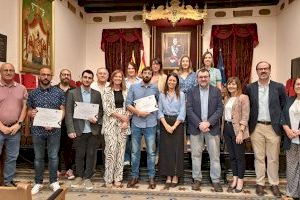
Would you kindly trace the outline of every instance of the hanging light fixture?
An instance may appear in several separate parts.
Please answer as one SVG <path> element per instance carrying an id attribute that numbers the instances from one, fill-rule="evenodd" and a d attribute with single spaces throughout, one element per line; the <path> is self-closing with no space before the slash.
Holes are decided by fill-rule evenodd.
<path id="1" fill-rule="evenodd" d="M 191 5 L 185 5 L 183 0 L 181 7 L 180 5 L 180 1 L 178 0 L 171 0 L 169 5 L 168 1 L 167 1 L 165 6 L 161 5 L 159 6 L 155 9 L 154 5 L 152 6 L 151 11 L 147 11 L 146 9 L 146 5 L 144 3 L 143 12 L 143 19 L 144 23 L 148 20 L 155 20 L 166 19 L 171 22 L 174 27 L 179 20 L 183 19 L 198 20 L 205 19 L 207 16 L 207 7 L 206 2 L 203 10 L 199 9 L 197 3 L 194 9 Z"/>

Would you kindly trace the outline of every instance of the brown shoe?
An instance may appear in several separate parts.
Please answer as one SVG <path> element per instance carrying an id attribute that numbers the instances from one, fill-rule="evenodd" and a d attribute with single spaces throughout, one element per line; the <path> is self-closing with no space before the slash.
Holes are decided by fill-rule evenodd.
<path id="1" fill-rule="evenodd" d="M 221 184 L 218 182 L 214 183 L 212 183 L 213 187 L 216 193 L 217 192 L 223 192 L 223 190 Z"/>
<path id="2" fill-rule="evenodd" d="M 156 184 L 154 178 L 149 178 L 149 185 L 148 189 L 155 189 L 156 188 Z"/>
<path id="3" fill-rule="evenodd" d="M 263 196 L 267 193 L 264 191 L 264 186 L 258 185 L 256 185 L 256 194 L 259 196 Z"/>
<path id="4" fill-rule="evenodd" d="M 128 182 L 127 187 L 127 188 L 131 188 L 135 186 L 138 182 L 138 178 L 133 178 Z"/>
<path id="5" fill-rule="evenodd" d="M 280 198 L 282 195 L 277 185 L 272 185 L 271 188 L 271 190 L 274 196 L 278 198 Z"/>
<path id="6" fill-rule="evenodd" d="M 194 180 L 194 181 L 192 185 L 192 190 L 194 190 L 199 191 L 200 189 L 201 182 L 197 180 Z"/>

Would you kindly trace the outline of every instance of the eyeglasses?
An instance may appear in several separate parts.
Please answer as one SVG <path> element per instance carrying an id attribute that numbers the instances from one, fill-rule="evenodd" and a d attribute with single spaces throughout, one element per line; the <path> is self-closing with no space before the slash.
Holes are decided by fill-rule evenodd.
<path id="1" fill-rule="evenodd" d="M 71 75 L 72 74 L 61 73 L 61 76 L 65 76 L 70 77 Z"/>
<path id="2" fill-rule="evenodd" d="M 45 77 L 52 77 L 52 75 L 50 74 L 40 74 L 40 76 Z"/>

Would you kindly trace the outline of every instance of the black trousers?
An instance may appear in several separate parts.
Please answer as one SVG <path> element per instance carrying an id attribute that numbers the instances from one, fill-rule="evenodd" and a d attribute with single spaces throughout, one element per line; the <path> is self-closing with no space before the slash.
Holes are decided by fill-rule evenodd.
<path id="1" fill-rule="evenodd" d="M 93 133 L 84 133 L 80 136 L 75 138 L 74 142 L 74 146 L 76 151 L 75 160 L 76 173 L 76 177 L 80 177 L 84 179 L 89 179 L 93 176 L 94 172 L 95 161 L 95 157 L 97 145 L 97 136 L 93 135 L 91 134 Z"/>
<path id="2" fill-rule="evenodd" d="M 224 133 L 223 133 L 226 145 L 229 153 L 231 165 L 233 176 L 238 176 L 238 178 L 242 179 L 244 178 L 245 170 L 245 148 L 244 143 L 240 144 L 237 144 L 236 142 L 236 138 L 232 123 L 226 122 L 225 121 L 224 128 Z"/>
<path id="3" fill-rule="evenodd" d="M 72 149 L 73 143 L 73 139 L 69 138 L 67 132 L 66 128 L 67 127 L 63 126 L 61 128 L 61 137 L 60 144 L 59 157 L 59 161 L 58 170 L 61 171 L 62 169 L 62 159 L 63 159 L 65 167 L 65 170 L 73 169 L 75 162 L 74 164 L 75 159 L 75 155 Z"/>

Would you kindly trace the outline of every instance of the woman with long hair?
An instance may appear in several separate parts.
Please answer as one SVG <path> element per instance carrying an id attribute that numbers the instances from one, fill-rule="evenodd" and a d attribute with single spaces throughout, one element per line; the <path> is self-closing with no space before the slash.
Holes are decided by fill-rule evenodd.
<path id="1" fill-rule="evenodd" d="M 159 91 L 162 92 L 164 91 L 164 87 L 166 82 L 167 76 L 163 71 L 162 64 L 161 60 L 158 58 L 154 58 L 151 62 L 151 66 L 153 73 L 153 75 L 151 79 L 151 83 L 157 86 Z"/>
<path id="2" fill-rule="evenodd" d="M 123 179 L 123 167 L 124 155 L 126 143 L 127 135 L 130 135 L 129 120 L 129 113 L 126 109 L 125 102 L 127 95 L 127 89 L 125 85 L 124 76 L 123 72 L 119 70 L 115 70 L 111 76 L 110 83 L 109 87 L 105 89 L 103 97 L 103 110 L 104 110 L 102 135 L 104 133 L 105 145 L 105 172 L 104 177 L 105 183 L 108 188 L 112 187 L 113 182 L 116 187 L 121 187 L 121 182 Z"/>
<path id="3" fill-rule="evenodd" d="M 167 188 L 171 186 L 174 187 L 178 184 L 178 177 L 182 177 L 183 173 L 184 147 L 184 133 L 183 122 L 185 118 L 186 114 L 185 97 L 184 93 L 180 91 L 179 86 L 179 79 L 177 73 L 172 73 L 168 75 L 164 90 L 160 95 L 159 100 L 159 113 L 158 115 L 161 122 L 160 130 L 161 132 L 159 158 L 160 156 L 159 171 L 161 176 L 167 176 L 166 185 Z"/>
<path id="4" fill-rule="evenodd" d="M 300 117 L 300 77 L 297 77 L 294 83 L 294 90 L 297 96 L 288 97 L 285 107 L 284 107 L 281 119 L 281 123 L 285 132 L 284 137 L 283 147 L 286 152 L 286 174 L 287 184 L 286 186 L 287 196 L 291 197 L 294 199 L 299 199 L 300 195 L 300 141 L 299 137 L 300 133 L 299 129 Z"/>
<path id="5" fill-rule="evenodd" d="M 225 141 L 229 154 L 230 160 L 233 176 L 233 181 L 229 186 L 227 191 L 230 192 L 240 193 L 243 189 L 243 181 L 245 170 L 245 148 L 243 142 L 245 139 L 249 137 L 248 123 L 250 110 L 250 106 L 249 99 L 247 95 L 242 94 L 242 88 L 240 80 L 236 77 L 230 77 L 227 82 L 228 95 L 225 99 L 224 108 L 224 125 L 223 134 Z"/>
<path id="6" fill-rule="evenodd" d="M 207 69 L 209 71 L 210 75 L 210 84 L 220 89 L 221 91 L 222 87 L 222 78 L 220 70 L 214 67 L 213 56 L 211 52 L 207 51 L 203 54 L 202 59 L 202 63 L 201 68 L 203 67 Z"/>
<path id="7" fill-rule="evenodd" d="M 181 57 L 179 71 L 178 73 L 179 77 L 180 90 L 186 94 L 187 94 L 192 87 L 196 85 L 196 74 L 193 70 L 192 63 L 190 57 L 189 57 L 185 55 Z"/>

